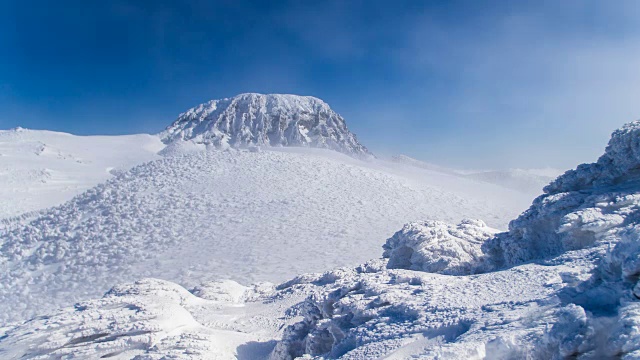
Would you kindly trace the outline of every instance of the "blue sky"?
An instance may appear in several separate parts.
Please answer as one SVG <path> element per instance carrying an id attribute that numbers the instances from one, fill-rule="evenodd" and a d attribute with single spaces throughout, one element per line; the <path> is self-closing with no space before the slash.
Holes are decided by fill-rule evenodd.
<path id="1" fill-rule="evenodd" d="M 611 131 L 624 123 L 640 118 L 640 22 L 640 1 L 438 1 L 160 1 L 0 1 L 0 129 L 18 126 L 83 134 L 117 134 L 160 131 L 181 112 L 206 100 L 232 96 L 241 92 L 290 93 L 321 97 L 346 118 L 348 125 L 365 145 L 380 154 L 405 154 L 442 165 L 471 168 L 550 167 L 569 168 L 580 162 L 592 161 L 601 154 Z"/>

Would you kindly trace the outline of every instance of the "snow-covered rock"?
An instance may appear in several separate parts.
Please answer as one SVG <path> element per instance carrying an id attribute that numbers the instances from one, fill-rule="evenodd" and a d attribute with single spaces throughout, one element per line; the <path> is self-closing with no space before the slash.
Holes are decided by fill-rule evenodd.
<path id="1" fill-rule="evenodd" d="M 320 99 L 309 96 L 247 93 L 219 100 L 213 100 L 195 107 L 179 115 L 176 121 L 159 135 L 167 143 L 184 140 L 213 145 L 219 148 L 234 147 L 277 146 L 305 146 L 323 148 L 339 151 L 357 157 L 366 157 L 372 155 L 367 148 L 360 144 L 353 133 L 348 130 L 344 119 Z"/>
<path id="2" fill-rule="evenodd" d="M 520 216 L 510 223 L 508 235 L 501 236 L 487 245 L 487 250 L 493 253 L 498 264 L 510 266 L 524 262 L 556 255 L 568 250 L 584 248 L 602 243 L 615 242 L 619 239 L 619 231 L 627 225 L 637 223 L 640 218 L 640 122 L 633 122 L 614 132 L 605 152 L 596 163 L 579 165 L 575 170 L 568 171 L 544 188 L 544 194 L 535 199 L 531 207 Z"/>
<path id="3" fill-rule="evenodd" d="M 467 219 L 455 226 L 439 221 L 429 221 L 418 223 L 412 223 L 405 225 L 403 229 L 387 240 L 384 249 L 383 257 L 389 258 L 388 268 L 406 269 L 453 275 L 471 273 L 480 267 L 480 263 L 483 259 L 483 254 L 481 250 L 481 245 L 499 230 L 490 228 L 480 220 L 471 220 Z"/>

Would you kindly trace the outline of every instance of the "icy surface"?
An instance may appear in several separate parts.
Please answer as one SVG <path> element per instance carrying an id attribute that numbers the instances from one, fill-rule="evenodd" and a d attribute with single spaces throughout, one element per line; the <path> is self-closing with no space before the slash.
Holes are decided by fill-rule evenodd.
<path id="1" fill-rule="evenodd" d="M 127 169 L 137 164 L 159 158 L 156 153 L 164 146 L 158 137 L 150 135 L 98 136 L 76 136 L 64 133 L 17 128 L 10 130 L 0 130 L 0 219 L 19 215 L 57 205 L 111 177 L 114 172 Z"/>
<path id="2" fill-rule="evenodd" d="M 322 273 L 300 275 L 275 287 L 266 282 L 247 287 L 228 281 L 206 282 L 189 292 L 172 283 L 150 279 L 115 287 L 101 299 L 82 302 L 49 315 L 0 329 L 0 356 L 11 359 L 31 359 L 75 356 L 150 359 L 234 359 L 372 359 L 639 359 L 640 353 L 640 179 L 639 135 L 640 123 L 633 123 L 616 132 L 598 163 L 582 165 L 557 179 L 520 217 L 510 223 L 508 232 L 497 232 L 479 220 L 465 220 L 454 226 L 441 221 L 412 222 L 385 242 L 383 258 Z M 314 252 L 308 250 L 306 260 L 312 259 Z"/>
<path id="3" fill-rule="evenodd" d="M 335 112 L 323 101 L 315 97 L 277 94 L 263 94 L 247 93 L 224 99 L 210 101 L 193 108 L 180 115 L 177 120 L 160 135 L 166 143 L 184 140 L 213 145 L 218 148 L 260 146 L 305 146 L 335 150 L 351 155 L 361 157 L 371 155 L 367 148 L 358 142 L 354 134 L 349 131 L 343 118 Z"/>

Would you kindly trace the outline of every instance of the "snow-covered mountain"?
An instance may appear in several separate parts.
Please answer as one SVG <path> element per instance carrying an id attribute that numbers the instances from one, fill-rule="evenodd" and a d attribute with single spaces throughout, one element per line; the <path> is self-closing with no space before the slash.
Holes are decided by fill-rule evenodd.
<path id="1" fill-rule="evenodd" d="M 342 152 L 350 155 L 359 157 L 372 155 L 367 148 L 358 142 L 354 134 L 349 131 L 343 118 L 320 99 L 309 96 L 246 93 L 230 98 L 210 101 L 195 107 L 181 114 L 160 136 L 167 143 L 179 140 L 191 140 L 197 143 L 209 144 L 219 148 L 259 146 L 299 146 L 325 148 Z"/>
<path id="2" fill-rule="evenodd" d="M 603 156 L 596 163 L 581 165 L 559 177 L 502 233 L 477 220 L 465 220 L 455 226 L 438 220 L 410 223 L 385 242 L 383 259 L 372 260 L 360 266 L 340 268 L 320 274 L 301 275 L 279 285 L 262 283 L 247 287 L 231 282 L 207 282 L 188 291 L 170 282 L 152 279 L 116 286 L 101 299 L 85 301 L 17 326 L 5 327 L 0 334 L 0 354 L 7 359 L 44 359 L 70 356 L 157 359 L 167 357 L 178 359 L 293 359 L 299 357 L 325 359 L 417 359 L 640 359 L 640 176 L 640 122 L 632 123 L 615 132 Z M 309 260 L 318 255 L 312 251 L 300 255 Z"/>

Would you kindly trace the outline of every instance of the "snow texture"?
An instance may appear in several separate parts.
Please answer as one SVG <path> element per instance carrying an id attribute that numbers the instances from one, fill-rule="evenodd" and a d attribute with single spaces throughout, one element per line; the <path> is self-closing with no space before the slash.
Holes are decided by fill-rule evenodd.
<path id="1" fill-rule="evenodd" d="M 176 155 L 137 166 L 59 206 L 25 219 L 20 218 L 6 221 L 0 231 L 0 317 L 3 321 L 23 319 L 102 294 L 116 282 L 132 281 L 142 277 L 162 278 L 188 286 L 221 278 L 229 278 L 246 284 L 256 281 L 280 281 L 300 273 L 356 264 L 378 256 L 380 239 L 392 233 L 407 219 L 437 216 L 450 222 L 466 217 L 488 217 L 497 226 L 506 227 L 508 217 L 516 214 L 524 203 L 507 190 L 446 176 L 416 176 L 386 169 L 375 162 L 364 162 L 332 151 L 316 149 L 290 149 L 286 151 L 195 151 L 189 147 L 184 154 L 179 148 Z M 487 201 L 488 194 L 504 195 L 503 201 Z"/>
<path id="2" fill-rule="evenodd" d="M 126 170 L 137 164 L 160 158 L 156 153 L 165 146 L 158 137 L 146 134 L 118 136 L 77 136 L 57 132 L 17 128 L 10 130 L 0 130 L 0 215 L 0 219 L 21 215 L 60 204 L 90 188 L 112 177 L 114 173 Z"/>
<path id="3" fill-rule="evenodd" d="M 309 96 L 247 93 L 219 100 L 213 100 L 193 108 L 180 115 L 177 120 L 160 135 L 166 143 L 185 140 L 212 145 L 219 148 L 235 147 L 244 148 L 252 146 L 297 146 L 323 148 L 334 150 L 358 157 L 367 157 L 371 155 L 368 149 L 358 142 L 354 134 L 349 131 L 343 118 L 320 99 Z"/>
<path id="4" fill-rule="evenodd" d="M 481 245 L 499 230 L 487 227 L 485 223 L 479 220 L 465 220 L 456 226 L 438 221 L 430 221 L 419 223 L 412 223 L 405 225 L 403 229 L 387 240 L 384 249 L 383 257 L 389 258 L 388 267 L 454 275 L 461 274 L 470 274 L 478 267 L 483 256 Z"/>
<path id="5" fill-rule="evenodd" d="M 232 282 L 206 282 L 189 292 L 172 283 L 150 279 L 115 287 L 101 299 L 84 301 L 46 316 L 0 329 L 0 356 L 10 359 L 41 359 L 51 357 L 108 357 L 146 359 L 172 358 L 177 359 L 372 359 L 640 359 L 640 179 L 636 171 L 640 166 L 639 121 L 615 132 L 604 154 L 596 164 L 582 165 L 555 180 L 520 217 L 510 223 L 508 232 L 497 232 L 478 220 L 466 220 L 456 226 L 437 221 L 413 222 L 389 239 L 383 248 L 385 258 L 321 273 L 300 275 L 277 286 L 262 282 L 248 288 Z M 317 253 L 308 251 L 304 260 L 311 261 Z"/>

